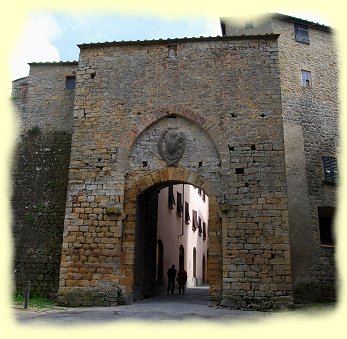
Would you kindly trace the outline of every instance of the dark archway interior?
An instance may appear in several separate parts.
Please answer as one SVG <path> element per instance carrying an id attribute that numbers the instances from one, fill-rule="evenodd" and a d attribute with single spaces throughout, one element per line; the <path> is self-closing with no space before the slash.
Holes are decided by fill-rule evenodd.
<path id="1" fill-rule="evenodd" d="M 135 272 L 134 281 L 134 290 L 135 298 L 138 299 L 155 296 L 156 294 L 156 259 L 157 237 L 158 196 L 158 189 L 153 188 L 148 190 L 140 195 L 137 200 L 136 242 L 135 249 L 134 268 Z"/>

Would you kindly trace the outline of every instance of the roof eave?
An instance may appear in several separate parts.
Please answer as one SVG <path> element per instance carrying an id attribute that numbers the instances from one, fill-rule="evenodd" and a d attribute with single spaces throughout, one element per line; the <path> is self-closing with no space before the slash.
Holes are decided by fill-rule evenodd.
<path id="1" fill-rule="evenodd" d="M 51 62 L 30 62 L 27 64 L 31 66 L 34 65 L 38 65 L 43 66 L 48 65 L 46 66 L 59 65 L 78 65 L 78 61 L 55 61 Z"/>
<path id="2" fill-rule="evenodd" d="M 94 43 L 86 43 L 76 45 L 81 49 L 93 48 L 102 47 L 116 46 L 139 45 L 160 45 L 164 44 L 164 45 L 177 43 L 188 42 L 193 42 L 216 41 L 232 40 L 247 39 L 272 38 L 278 39 L 279 35 L 280 34 L 270 33 L 268 34 L 244 35 L 234 35 L 222 36 L 210 37 L 174 38 L 167 39 L 149 40 L 125 41 L 102 42 Z"/>

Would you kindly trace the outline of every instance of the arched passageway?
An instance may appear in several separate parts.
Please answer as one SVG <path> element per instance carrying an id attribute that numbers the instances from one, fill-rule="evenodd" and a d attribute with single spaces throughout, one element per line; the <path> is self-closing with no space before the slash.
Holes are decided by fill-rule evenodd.
<path id="1" fill-rule="evenodd" d="M 168 278 L 165 273 L 173 264 L 177 269 L 184 268 L 187 273 L 187 287 L 201 286 L 204 281 L 204 256 L 208 248 L 208 237 L 203 234 L 201 225 L 204 224 L 205 232 L 208 227 L 208 213 L 209 207 L 207 195 L 200 189 L 191 185 L 181 184 L 169 185 L 159 190 L 153 186 L 138 196 L 137 203 L 136 236 L 134 260 L 134 293 L 136 299 L 151 297 L 165 292 L 168 284 Z M 190 215 L 195 216 L 190 219 Z M 165 247 L 165 255 L 163 249 Z"/>
<path id="2" fill-rule="evenodd" d="M 184 265 L 186 270 L 191 266 L 192 275 L 197 278 L 197 266 L 199 266 L 199 279 L 190 286 L 205 283 L 206 268 L 202 266 L 204 253 L 212 253 L 207 258 L 206 266 L 211 265 L 208 270 L 209 274 L 208 280 L 210 285 L 209 293 L 211 300 L 218 300 L 221 292 L 221 271 L 220 224 L 217 201 L 212 187 L 204 178 L 177 168 L 169 168 L 143 178 L 135 184 L 131 185 L 126 192 L 124 205 L 127 218 L 124 229 L 123 254 L 123 272 L 131 279 L 126 287 L 128 295 L 133 295 L 133 299 L 136 300 L 157 295 L 163 291 L 163 282 L 158 279 L 160 271 L 164 282 L 166 277 L 165 255 L 158 253 L 159 250 L 169 254 L 170 248 L 164 244 L 159 245 L 158 240 L 163 241 L 162 236 L 158 238 L 158 198 L 159 191 L 167 186 L 175 184 L 190 184 L 200 188 L 199 192 L 205 192 L 209 198 L 208 211 L 208 220 L 199 221 L 208 224 L 208 236 L 203 236 L 202 227 L 193 220 L 192 211 L 190 212 L 191 218 L 189 225 L 183 225 L 182 232 L 175 237 L 181 237 L 189 229 L 195 228 L 196 236 L 209 242 L 209 252 L 207 252 L 207 248 L 199 254 L 199 260 L 196 255 L 193 261 L 192 251 L 187 251 L 187 246 L 181 243 L 175 250 L 176 266 Z M 163 172 L 171 172 L 170 178 L 165 178 Z M 158 266 L 160 260 L 164 261 L 164 266 Z M 183 213 L 182 220 L 187 220 Z M 153 182 L 153 178 L 157 178 L 157 182 Z M 175 209 L 174 213 L 179 213 Z"/>

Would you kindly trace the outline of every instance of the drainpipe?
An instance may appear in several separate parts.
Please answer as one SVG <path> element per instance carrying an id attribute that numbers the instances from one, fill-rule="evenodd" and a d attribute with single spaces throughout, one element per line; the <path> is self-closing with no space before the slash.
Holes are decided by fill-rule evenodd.
<path id="1" fill-rule="evenodd" d="M 176 238 L 182 237 L 184 234 L 184 224 L 185 212 L 185 208 L 184 191 L 185 186 L 183 183 L 182 199 L 183 203 L 182 204 L 182 217 L 181 230 L 181 234 Z"/>

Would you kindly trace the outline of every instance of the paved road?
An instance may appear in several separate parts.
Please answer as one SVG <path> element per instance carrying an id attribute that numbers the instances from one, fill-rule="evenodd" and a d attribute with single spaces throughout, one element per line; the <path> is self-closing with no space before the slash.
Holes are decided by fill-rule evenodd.
<path id="1" fill-rule="evenodd" d="M 19 322 L 24 323 L 43 322 L 47 324 L 74 324 L 98 322 L 133 321 L 167 321 L 192 320 L 231 321 L 259 321 L 272 315 L 268 313 L 249 311 L 233 310 L 208 306 L 209 302 L 208 295 L 208 288 L 203 287 L 197 288 L 189 288 L 184 295 L 174 294 L 176 295 L 167 294 L 143 300 L 132 305 L 108 307 L 58 308 L 41 311 L 37 311 L 20 309 L 16 309 L 16 317 Z"/>

